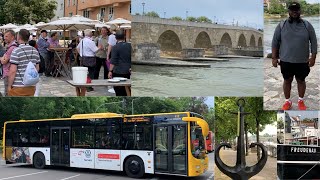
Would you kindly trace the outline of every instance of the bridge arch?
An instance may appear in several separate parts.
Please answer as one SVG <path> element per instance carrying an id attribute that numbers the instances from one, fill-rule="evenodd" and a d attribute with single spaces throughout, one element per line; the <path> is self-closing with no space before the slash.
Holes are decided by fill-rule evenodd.
<path id="1" fill-rule="evenodd" d="M 205 48 L 207 49 L 212 47 L 211 41 L 210 37 L 207 32 L 203 31 L 201 32 L 200 32 L 196 38 L 194 46 L 194 48 Z"/>
<path id="2" fill-rule="evenodd" d="M 220 41 L 219 45 L 224 45 L 230 48 L 232 48 L 232 41 L 230 36 L 229 33 L 225 32 L 227 33 L 224 33 Z"/>
<path id="3" fill-rule="evenodd" d="M 244 35 L 242 33 L 239 37 L 238 44 L 238 46 L 243 47 L 247 47 L 246 39 Z"/>
<path id="4" fill-rule="evenodd" d="M 176 52 L 182 51 L 182 47 L 181 42 L 178 35 L 173 31 L 171 30 L 166 30 L 160 35 L 158 41 L 156 42 L 160 45 L 160 49 L 161 51 Z"/>
<path id="5" fill-rule="evenodd" d="M 262 43 L 262 39 L 263 38 L 259 37 L 258 42 L 258 47 L 262 47 L 263 46 Z"/>
<path id="6" fill-rule="evenodd" d="M 250 38 L 250 45 L 251 47 L 255 47 L 256 45 L 256 41 L 254 35 L 252 34 Z"/>

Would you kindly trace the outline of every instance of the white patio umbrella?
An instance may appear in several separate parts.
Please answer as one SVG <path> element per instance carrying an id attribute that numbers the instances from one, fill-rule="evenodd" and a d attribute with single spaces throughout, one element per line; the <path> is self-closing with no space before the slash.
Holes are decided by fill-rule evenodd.
<path id="1" fill-rule="evenodd" d="M 119 26 L 121 27 L 119 28 L 126 29 L 131 29 L 131 24 L 124 24 Z"/>
<path id="2" fill-rule="evenodd" d="M 10 23 L 2 26 L 0 26 L 0 29 L 14 29 L 18 27 L 17 25 Z"/>
<path id="3" fill-rule="evenodd" d="M 107 24 L 101 22 L 97 22 L 96 24 L 95 22 L 95 28 L 100 28 L 105 27 L 110 28 L 111 26 Z"/>
<path id="4" fill-rule="evenodd" d="M 69 18 L 73 21 L 85 22 L 94 23 L 98 22 L 96 21 L 98 20 L 93 20 L 80 15 L 75 15 Z"/>
<path id="5" fill-rule="evenodd" d="M 116 19 L 105 23 L 111 25 L 113 24 L 114 25 L 120 26 L 124 24 L 131 24 L 131 21 L 129 21 L 125 19 L 121 18 L 118 18 Z"/>
<path id="6" fill-rule="evenodd" d="M 84 20 L 86 20 L 78 16 L 74 17 L 65 17 L 59 18 L 59 19 L 48 23 L 37 25 L 35 26 L 40 29 L 53 30 L 63 30 L 64 32 L 68 30 L 78 30 L 76 31 L 88 29 L 93 29 L 95 28 L 94 24 L 87 21 L 81 21 L 81 19 Z M 64 36 L 64 40 L 65 42 L 65 38 Z"/>
<path id="7" fill-rule="evenodd" d="M 18 30 L 23 29 L 25 29 L 29 31 L 34 31 L 38 29 L 39 28 L 37 28 L 33 25 L 27 24 L 23 24 L 25 25 L 19 26 L 15 29 L 20 29 Z"/>
<path id="8" fill-rule="evenodd" d="M 94 24 L 88 22 L 78 21 L 69 17 L 63 17 L 56 20 L 48 23 L 42 24 L 37 24 L 36 27 L 40 29 L 53 30 L 64 30 L 62 31 L 69 30 L 79 30 L 90 29 L 94 28 Z"/>

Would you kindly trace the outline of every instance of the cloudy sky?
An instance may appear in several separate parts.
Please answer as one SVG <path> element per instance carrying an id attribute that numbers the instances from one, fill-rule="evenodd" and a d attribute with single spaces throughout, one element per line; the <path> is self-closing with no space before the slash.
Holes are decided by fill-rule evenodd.
<path id="1" fill-rule="evenodd" d="M 162 17 L 164 17 L 164 11 L 165 13 L 165 17 L 168 18 L 175 16 L 179 16 L 186 19 L 187 13 L 188 10 L 188 16 L 195 16 L 193 17 L 205 16 L 218 23 L 223 24 L 228 24 L 237 23 L 237 20 L 239 25 L 247 25 L 255 28 L 259 28 L 263 27 L 263 0 L 199 0 L 132 0 L 132 13 L 134 14 L 138 13 L 142 14 L 143 8 L 142 3 L 145 2 L 145 12 L 155 11 Z"/>
<path id="2" fill-rule="evenodd" d="M 320 1 L 320 0 L 305 0 L 309 3 L 319 3 Z"/>
<path id="3" fill-rule="evenodd" d="M 308 118 L 315 118 L 319 117 L 319 111 L 287 111 L 290 117 L 291 116 L 296 116 L 300 115 L 301 117 L 301 119 Z"/>

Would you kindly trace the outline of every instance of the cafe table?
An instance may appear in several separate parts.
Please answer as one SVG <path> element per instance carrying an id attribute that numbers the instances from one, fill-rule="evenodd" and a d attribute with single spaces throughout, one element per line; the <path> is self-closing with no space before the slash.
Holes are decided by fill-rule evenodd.
<path id="1" fill-rule="evenodd" d="M 127 96 L 131 96 L 131 81 L 132 80 L 128 79 L 125 81 L 115 82 L 117 83 L 112 82 L 108 82 L 108 80 L 106 79 L 103 79 L 99 80 L 91 80 L 91 83 L 74 83 L 73 80 L 67 80 L 66 82 L 75 87 L 76 89 L 76 95 L 79 96 L 85 96 L 87 91 L 86 88 L 88 87 L 92 87 L 96 86 L 105 87 L 111 86 L 115 87 L 120 86 L 126 87 L 125 88 L 127 95 Z"/>
<path id="2" fill-rule="evenodd" d="M 54 62 L 55 68 L 53 74 L 53 76 L 57 77 L 60 74 L 71 79 L 72 79 L 71 70 L 71 65 L 70 60 L 66 61 L 67 57 L 66 56 L 68 51 L 72 49 L 70 48 L 61 47 L 58 47 L 54 48 L 49 48 L 50 51 L 54 52 L 54 58 L 55 64 Z"/>

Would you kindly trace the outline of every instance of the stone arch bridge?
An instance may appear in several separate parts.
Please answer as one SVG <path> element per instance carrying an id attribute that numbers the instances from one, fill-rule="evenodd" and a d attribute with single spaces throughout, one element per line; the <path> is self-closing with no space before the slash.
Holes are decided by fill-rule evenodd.
<path id="1" fill-rule="evenodd" d="M 184 21 L 178 21 L 166 19 L 148 17 L 146 16 L 133 16 L 132 27 L 132 38 L 131 40 L 137 53 L 139 58 L 143 54 L 150 53 L 152 51 L 159 52 L 159 48 L 162 54 L 180 54 L 185 50 L 189 51 L 203 49 L 207 51 L 214 51 L 215 54 L 238 54 L 234 51 L 254 51 L 263 52 L 263 32 L 250 28 L 234 26 L 205 23 L 200 23 Z"/>

